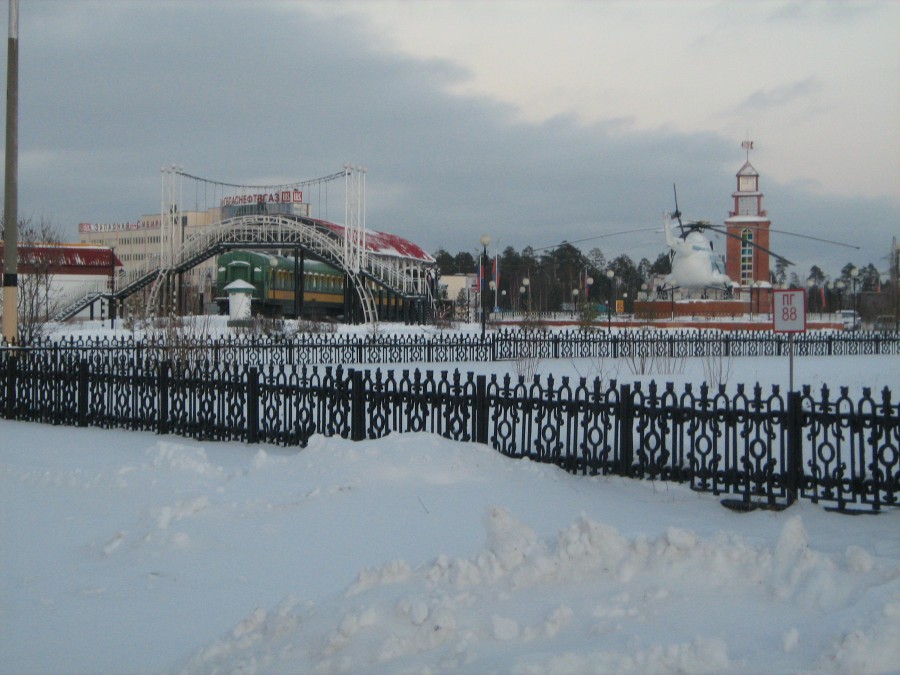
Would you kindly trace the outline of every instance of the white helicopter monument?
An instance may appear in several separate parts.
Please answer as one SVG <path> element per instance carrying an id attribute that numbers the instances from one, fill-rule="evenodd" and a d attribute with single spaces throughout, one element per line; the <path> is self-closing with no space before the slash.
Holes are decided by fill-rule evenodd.
<path id="1" fill-rule="evenodd" d="M 682 221 L 675 192 L 675 212 L 665 214 L 663 226 L 666 244 L 669 248 L 671 272 L 663 278 L 664 283 L 656 289 L 657 296 L 665 296 L 678 290 L 683 298 L 708 298 L 711 292 L 725 299 L 731 298 L 733 291 L 739 284 L 730 279 L 724 272 L 724 257 L 715 252 L 712 243 L 703 232 L 707 230 L 738 239 L 765 252 L 789 265 L 794 265 L 791 261 L 754 242 L 727 231 L 724 226 L 712 224 L 708 221 Z M 675 221 L 679 232 L 673 232 Z"/>

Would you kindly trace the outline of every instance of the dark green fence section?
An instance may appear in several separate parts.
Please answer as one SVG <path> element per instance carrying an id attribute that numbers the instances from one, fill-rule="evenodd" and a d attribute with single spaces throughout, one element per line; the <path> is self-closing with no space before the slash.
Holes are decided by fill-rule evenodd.
<path id="1" fill-rule="evenodd" d="M 34 349 L 78 352 L 90 359 L 109 359 L 225 362 L 252 365 L 275 364 L 298 365 L 457 363 L 473 361 L 513 361 L 524 359 L 596 358 L 673 359 L 708 357 L 783 356 L 789 353 L 789 336 L 765 331 L 727 332 L 718 331 L 598 330 L 535 330 L 501 329 L 482 335 L 453 332 L 403 335 L 370 333 L 356 334 L 301 333 L 290 337 L 241 334 L 215 338 L 203 335 L 181 334 L 158 338 L 105 337 L 45 338 L 29 346 Z M 794 337 L 794 353 L 799 356 L 867 355 L 900 355 L 900 333 L 811 331 Z"/>
<path id="2" fill-rule="evenodd" d="M 457 371 L 354 369 L 271 363 L 262 366 L 233 362 L 158 360 L 142 357 L 67 349 L 31 349 L 18 352 L 0 351 L 0 409 L 7 420 L 142 430 L 206 440 L 257 442 L 304 447 L 312 435 L 338 436 L 357 441 L 406 432 L 430 432 L 456 441 L 485 443 L 508 456 L 555 464 L 570 472 L 594 475 L 609 474 L 686 483 L 698 491 L 736 495 L 740 504 L 784 505 L 799 497 L 831 503 L 841 510 L 876 510 L 897 504 L 900 481 L 900 410 L 886 387 L 877 397 L 867 388 L 859 400 L 850 399 L 844 387 L 835 398 L 827 388 L 782 394 L 776 385 L 766 393 L 759 386 L 729 395 L 724 388 L 659 386 L 569 379 L 481 376 Z"/>

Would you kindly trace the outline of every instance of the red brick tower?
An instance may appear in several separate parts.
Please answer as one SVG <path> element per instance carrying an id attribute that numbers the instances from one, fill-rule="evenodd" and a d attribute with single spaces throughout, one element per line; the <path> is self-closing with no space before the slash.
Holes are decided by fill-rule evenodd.
<path id="1" fill-rule="evenodd" d="M 727 238 L 726 249 L 726 274 L 745 290 L 755 282 L 770 283 L 770 265 L 769 254 L 747 243 L 752 242 L 769 250 L 769 228 L 771 224 L 763 207 L 763 195 L 759 190 L 759 174 L 749 162 L 749 152 L 753 146 L 752 141 L 743 141 L 742 146 L 747 151 L 747 159 L 737 174 L 737 191 L 733 193 L 734 207 L 725 223 L 728 232 L 737 236 Z"/>

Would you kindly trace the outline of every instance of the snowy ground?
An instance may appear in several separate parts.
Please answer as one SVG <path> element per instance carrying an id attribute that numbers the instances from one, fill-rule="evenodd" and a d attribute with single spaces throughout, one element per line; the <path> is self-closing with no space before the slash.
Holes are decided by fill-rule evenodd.
<path id="1" fill-rule="evenodd" d="M 671 484 L 570 476 L 553 467 L 505 458 L 485 447 L 413 433 L 358 443 L 317 437 L 303 450 L 194 441 L 145 433 L 57 427 L 0 420 L 0 673 L 242 672 L 519 672 L 523 673 L 658 672 L 900 672 L 900 510 L 850 518 L 804 502 L 783 511 L 738 514 L 721 507 L 717 498 Z M 898 388 L 898 357 L 849 357 L 840 359 L 798 359 L 795 381 L 801 383 Z M 786 383 L 787 359 L 758 359 L 733 362 L 729 383 Z M 542 362 L 540 372 L 611 375 L 617 364 Z M 655 380 L 702 381 L 702 365 L 689 362 Z M 619 363 L 621 381 L 637 380 Z"/>

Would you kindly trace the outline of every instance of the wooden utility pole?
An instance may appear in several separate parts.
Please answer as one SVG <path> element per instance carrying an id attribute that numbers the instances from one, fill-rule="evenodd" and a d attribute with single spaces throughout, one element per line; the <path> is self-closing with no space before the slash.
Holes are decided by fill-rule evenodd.
<path id="1" fill-rule="evenodd" d="M 18 328 L 17 305 L 17 273 L 18 253 L 17 212 L 18 112 L 18 0 L 9 0 L 9 25 L 7 77 L 6 126 L 5 178 L 4 211 L 3 302 L 3 335 L 7 343 L 13 343 L 17 337 Z"/>

